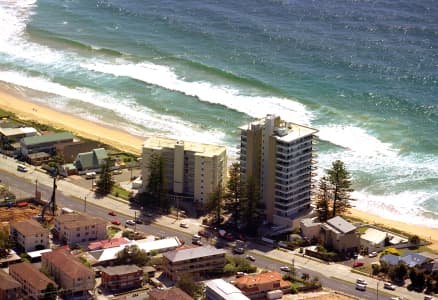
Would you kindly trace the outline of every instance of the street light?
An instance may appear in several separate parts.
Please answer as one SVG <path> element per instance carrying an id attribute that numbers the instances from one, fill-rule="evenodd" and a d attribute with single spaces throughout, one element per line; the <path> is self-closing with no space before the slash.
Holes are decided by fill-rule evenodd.
<path id="1" fill-rule="evenodd" d="M 84 200 L 84 212 L 86 212 L 87 201 L 87 197 L 85 195 Z"/>

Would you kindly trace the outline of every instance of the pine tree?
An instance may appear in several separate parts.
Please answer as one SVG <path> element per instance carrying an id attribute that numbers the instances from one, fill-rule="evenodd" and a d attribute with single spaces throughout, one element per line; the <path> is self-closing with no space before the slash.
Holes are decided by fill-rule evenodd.
<path id="1" fill-rule="evenodd" d="M 164 161 L 162 157 L 159 153 L 151 153 L 148 164 L 149 172 L 149 178 L 147 186 L 148 192 L 158 201 L 161 208 L 168 209 L 169 207 L 168 201 L 167 201 L 165 177 L 165 165 Z"/>
<path id="2" fill-rule="evenodd" d="M 110 159 L 105 159 L 104 163 L 102 164 L 99 178 L 96 183 L 97 187 L 97 191 L 99 194 L 106 195 L 110 193 L 115 183 L 112 172 L 111 171 L 111 164 Z"/>
<path id="3" fill-rule="evenodd" d="M 258 214 L 257 210 L 259 205 L 260 199 L 260 193 L 259 186 L 254 178 L 250 177 L 246 183 L 245 195 L 242 198 L 241 204 L 242 206 L 242 216 L 243 222 L 248 232 L 254 233 L 258 226 Z"/>
<path id="4" fill-rule="evenodd" d="M 241 181 L 240 172 L 240 165 L 237 161 L 230 166 L 229 175 L 225 197 L 226 203 L 225 207 L 226 211 L 230 214 L 233 220 L 234 225 L 237 226 L 237 222 L 240 218 L 241 212 L 241 207 L 240 203 L 242 196 L 244 193 L 244 186 Z"/>
<path id="5" fill-rule="evenodd" d="M 331 184 L 333 205 L 332 216 L 334 217 L 338 214 L 342 214 L 346 212 L 351 208 L 351 204 L 348 202 L 353 199 L 351 199 L 350 194 L 353 190 L 351 187 L 351 174 L 347 171 L 343 162 L 339 160 L 337 160 L 332 163 L 332 168 L 327 171 L 328 181 Z"/>
<path id="6" fill-rule="evenodd" d="M 330 214 L 329 204 L 331 195 L 330 194 L 330 188 L 326 177 L 325 176 L 320 179 L 318 187 L 318 191 L 316 195 L 316 205 L 319 221 L 324 222 L 329 218 Z"/>

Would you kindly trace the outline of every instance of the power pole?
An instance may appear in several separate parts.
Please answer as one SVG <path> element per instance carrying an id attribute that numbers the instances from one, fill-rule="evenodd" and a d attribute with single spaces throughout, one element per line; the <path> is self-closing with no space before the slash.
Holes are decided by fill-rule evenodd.
<path id="1" fill-rule="evenodd" d="M 86 212 L 87 202 L 87 196 L 85 196 L 84 199 L 84 212 Z"/>

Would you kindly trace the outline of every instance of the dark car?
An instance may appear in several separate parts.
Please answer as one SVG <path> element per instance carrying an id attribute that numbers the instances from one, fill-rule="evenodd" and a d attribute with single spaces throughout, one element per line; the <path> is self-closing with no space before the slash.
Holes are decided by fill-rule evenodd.
<path id="1" fill-rule="evenodd" d="M 135 223 L 138 224 L 143 224 L 142 220 L 138 219 L 135 219 Z"/>
<path id="2" fill-rule="evenodd" d="M 116 216 L 116 213 L 113 211 L 111 211 L 107 214 L 111 216 Z"/>

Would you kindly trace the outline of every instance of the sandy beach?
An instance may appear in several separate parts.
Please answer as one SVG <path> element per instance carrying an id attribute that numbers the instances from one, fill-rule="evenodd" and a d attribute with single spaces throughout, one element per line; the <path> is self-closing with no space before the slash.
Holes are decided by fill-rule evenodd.
<path id="1" fill-rule="evenodd" d="M 0 89 L 0 108 L 14 113 L 21 118 L 34 120 L 44 124 L 47 124 L 57 128 L 65 130 L 86 138 L 100 141 L 121 150 L 139 155 L 141 152 L 141 148 L 145 138 L 133 135 L 117 128 L 112 128 L 57 111 L 41 105 L 28 101 L 17 95 L 5 90 Z M 389 227 L 396 228 L 402 231 L 412 234 L 416 234 L 425 239 L 432 242 L 431 248 L 438 252 L 438 229 L 422 226 L 409 224 L 397 221 L 390 220 L 371 214 L 353 209 L 351 215 L 373 224 L 383 224 Z"/>
<path id="2" fill-rule="evenodd" d="M 0 88 L 0 108 L 14 113 L 22 119 L 30 119 L 60 129 L 72 132 L 74 134 L 89 139 L 99 141 L 112 146 L 118 149 L 138 155 L 140 154 L 145 137 L 135 136 L 117 128 L 112 128 L 86 120 L 61 112 L 49 108 L 36 103 L 27 101 L 19 96 Z"/>

